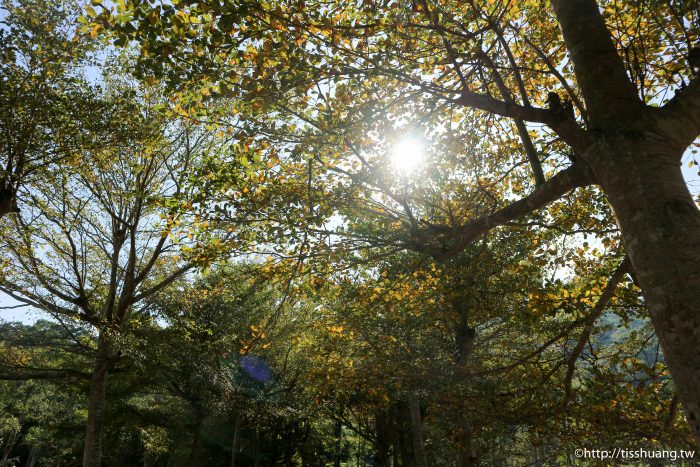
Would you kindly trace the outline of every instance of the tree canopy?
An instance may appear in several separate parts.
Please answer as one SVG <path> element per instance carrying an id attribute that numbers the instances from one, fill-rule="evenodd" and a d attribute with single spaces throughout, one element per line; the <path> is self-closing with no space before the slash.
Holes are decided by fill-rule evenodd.
<path id="1" fill-rule="evenodd" d="M 700 220 L 695 189 L 684 179 L 694 168 L 700 130 L 700 4 L 695 0 L 362 0 L 246 0 L 147 2 L 139 0 L 77 4 L 47 0 L 6 0 L 2 18 L 2 198 L 0 202 L 0 291 L 19 302 L 50 314 L 52 322 L 5 324 L 0 344 L 3 462 L 103 465 L 483 465 L 578 464 L 578 448 L 693 450 L 700 442 Z M 51 412 L 65 432 L 45 424 Z"/>

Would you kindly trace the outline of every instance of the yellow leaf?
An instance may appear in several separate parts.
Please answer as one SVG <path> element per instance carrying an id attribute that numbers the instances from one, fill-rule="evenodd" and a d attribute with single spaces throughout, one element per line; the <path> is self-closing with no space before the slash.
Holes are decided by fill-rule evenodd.
<path id="1" fill-rule="evenodd" d="M 90 37 L 95 39 L 103 28 L 103 26 L 99 24 L 95 24 L 90 31 Z"/>

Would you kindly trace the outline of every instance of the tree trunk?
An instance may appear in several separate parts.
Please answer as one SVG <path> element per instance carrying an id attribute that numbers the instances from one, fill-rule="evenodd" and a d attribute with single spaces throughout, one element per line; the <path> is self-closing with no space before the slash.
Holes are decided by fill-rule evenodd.
<path id="1" fill-rule="evenodd" d="M 88 406 L 88 415 L 86 425 L 83 459 L 83 467 L 97 467 L 101 465 L 102 449 L 101 437 L 102 431 L 102 426 L 106 397 L 106 387 L 108 375 L 111 364 L 111 346 L 108 340 L 104 335 L 100 334 L 98 341 L 98 347 L 95 365 L 91 379 Z"/>
<path id="2" fill-rule="evenodd" d="M 1 218 L 10 213 L 15 212 L 19 212 L 16 202 L 15 193 L 10 189 L 0 189 L 0 218 Z"/>
<path id="3" fill-rule="evenodd" d="M 427 467 L 427 463 L 423 440 L 422 423 L 420 409 L 420 403 L 416 395 L 410 395 L 408 399 L 411 425 L 411 435 L 416 467 Z"/>
<path id="4" fill-rule="evenodd" d="M 625 246 L 649 309 L 651 320 L 656 332 L 691 429 L 700 448 L 700 213 L 688 190 L 679 168 L 682 150 L 673 147 L 672 141 L 653 141 L 648 137 L 630 145 L 631 138 L 610 148 L 600 144 L 597 149 L 612 152 L 601 156 L 593 167 L 596 177 L 613 209 L 623 236 Z"/>
<path id="5" fill-rule="evenodd" d="M 37 464 L 40 458 L 40 454 L 41 448 L 36 445 L 33 445 L 31 449 L 29 457 L 27 461 L 26 467 L 36 467 Z"/>
<path id="6" fill-rule="evenodd" d="M 412 464 L 413 457 L 411 451 L 410 440 L 411 434 L 410 411 L 407 403 L 401 402 L 396 406 L 396 412 L 395 425 L 397 429 L 398 446 L 400 453 L 401 463 L 400 465 L 408 467 Z"/>
<path id="7" fill-rule="evenodd" d="M 476 336 L 476 329 L 469 325 L 470 309 L 471 306 L 469 297 L 460 297 L 455 301 L 454 306 L 460 317 L 460 321 L 455 330 L 455 335 L 456 351 L 455 359 L 457 382 L 465 385 L 468 381 L 466 375 L 469 360 L 474 348 L 474 343 Z M 478 465 L 477 458 L 473 452 L 472 433 L 472 428 L 468 415 L 467 417 L 468 406 L 463 406 L 457 416 L 457 418 L 455 430 L 457 434 L 458 448 L 458 465 L 461 467 L 469 467 Z"/>
<path id="8" fill-rule="evenodd" d="M 593 144 L 584 143 L 583 158 L 589 165 L 615 213 L 629 257 L 643 293 L 655 329 L 691 429 L 700 448 L 700 299 L 700 213 L 689 192 L 679 169 L 682 153 L 698 134 L 697 95 L 693 89 L 674 105 L 652 110 L 645 106 L 629 78 L 597 2 L 590 0 L 551 0 L 552 5 L 573 63 L 577 82 L 586 103 L 591 129 L 588 133 Z"/>
<path id="9" fill-rule="evenodd" d="M 236 467 L 236 462 L 237 462 L 236 458 L 239 447 L 240 420 L 240 414 L 236 414 L 235 421 L 234 430 L 232 444 L 231 467 Z"/>
<path id="10" fill-rule="evenodd" d="M 261 464 L 261 454 L 259 449 L 260 439 L 260 434 L 257 428 L 256 428 L 254 436 L 254 467 L 259 467 Z"/>
<path id="11" fill-rule="evenodd" d="M 457 376 L 460 381 L 466 381 L 463 374 L 466 373 L 468 361 L 473 351 L 476 334 L 476 329 L 469 325 L 470 306 L 468 297 L 459 297 L 460 299 L 455 301 L 454 307 L 460 317 L 460 321 L 456 327 L 455 332 L 455 341 L 456 347 L 455 362 L 457 369 Z"/>
<path id="12" fill-rule="evenodd" d="M 312 447 L 309 439 L 311 431 L 311 424 L 307 421 L 305 421 L 302 427 L 304 434 L 302 438 L 300 447 L 299 448 L 299 454 L 301 458 L 302 462 L 302 467 L 311 466 L 313 462 L 314 456 L 314 452 L 310 448 Z"/>
<path id="13" fill-rule="evenodd" d="M 338 419 L 335 423 L 334 430 L 335 447 L 334 448 L 335 452 L 334 453 L 334 467 L 340 467 L 342 459 L 341 460 L 342 448 L 342 424 Z"/>
<path id="14" fill-rule="evenodd" d="M 375 414 L 375 425 L 376 439 L 374 459 L 374 465 L 378 467 L 388 467 L 390 463 L 389 451 L 391 442 L 391 432 L 390 427 L 389 414 L 387 409 L 379 409 Z"/>
<path id="15" fill-rule="evenodd" d="M 398 467 L 402 464 L 399 461 L 399 455 L 403 452 L 402 443 L 402 435 L 403 427 L 401 421 L 399 408 L 400 406 L 394 401 L 387 410 L 388 414 L 388 422 L 390 430 L 390 438 L 392 458 L 392 467 Z"/>
<path id="16" fill-rule="evenodd" d="M 199 465 L 198 462 L 198 454 L 200 446 L 201 436 L 201 423 L 197 418 L 193 433 L 193 437 L 190 449 L 189 458 L 189 465 L 194 467 Z"/>
<path id="17" fill-rule="evenodd" d="M 478 456 L 474 453 L 472 438 L 472 431 L 470 423 L 466 416 L 462 416 L 462 425 L 459 429 L 458 436 L 458 451 L 459 461 L 458 463 L 459 467 L 470 467 L 477 466 L 479 462 Z"/>

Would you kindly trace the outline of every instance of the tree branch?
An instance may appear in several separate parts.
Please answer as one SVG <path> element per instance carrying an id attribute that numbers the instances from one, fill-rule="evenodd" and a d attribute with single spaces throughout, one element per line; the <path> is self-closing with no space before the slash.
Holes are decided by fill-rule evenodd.
<path id="1" fill-rule="evenodd" d="M 525 122 L 521 119 L 515 119 L 515 124 L 533 173 L 533 177 L 536 185 L 541 185 L 546 181 L 536 149 L 528 132 Z M 505 102 L 508 103 L 516 103 L 510 94 L 510 91 L 505 83 L 492 59 L 484 51 L 479 51 L 478 55 L 487 65 L 492 71 L 494 79 Z M 517 77 L 521 89 L 523 101 L 525 108 L 531 108 L 519 74 L 516 68 L 514 59 L 507 46 L 505 40 L 501 41 L 507 53 Z M 495 29 L 502 39 L 499 30 Z"/>
<path id="2" fill-rule="evenodd" d="M 577 343 L 567 361 L 567 373 L 565 377 L 565 399 L 563 405 L 566 406 L 570 401 L 573 395 L 572 388 L 572 384 L 573 376 L 575 371 L 576 363 L 591 335 L 595 321 L 600 317 L 612 298 L 618 285 L 624 276 L 630 270 L 630 261 L 628 257 L 625 258 L 611 276 L 594 307 L 586 318 L 584 324 L 584 329 L 579 337 Z"/>
<path id="3" fill-rule="evenodd" d="M 62 369 L 19 367 L 8 367 L 3 364 L 0 368 L 0 380 L 9 381 L 45 380 L 58 380 L 72 378 L 76 378 L 90 380 L 90 374 L 68 369 Z"/>
<path id="4" fill-rule="evenodd" d="M 131 301 L 132 304 L 135 303 L 156 293 L 170 284 L 187 272 L 195 267 L 195 265 L 190 263 L 183 266 L 175 271 L 169 276 L 165 279 L 135 296 L 133 298 Z"/>
<path id="5" fill-rule="evenodd" d="M 683 89 L 660 110 L 661 122 L 663 126 L 670 134 L 677 135 L 677 139 L 687 147 L 700 135 L 700 74 L 692 80 L 688 86 Z"/>
<path id="6" fill-rule="evenodd" d="M 583 96 L 593 128 L 606 127 L 621 123 L 633 123 L 639 119 L 626 118 L 645 108 L 638 95 L 635 87 L 628 77 L 623 63 L 618 54 L 596 0 L 552 0 L 551 4 L 560 26 L 565 43 L 573 61 L 575 74 Z"/>
<path id="7" fill-rule="evenodd" d="M 432 226 L 427 229 L 413 233 L 416 241 L 414 246 L 420 250 L 425 251 L 427 242 L 420 240 L 437 237 L 453 242 L 451 246 L 439 248 L 428 248 L 428 252 L 432 253 L 437 259 L 445 261 L 456 256 L 474 240 L 483 234 L 514 219 L 522 217 L 542 208 L 555 201 L 573 189 L 589 185 L 594 182 L 586 166 L 576 164 L 559 173 L 541 185 L 537 186 L 531 194 L 489 215 L 455 228 Z"/>
<path id="8" fill-rule="evenodd" d="M 459 98 L 450 101 L 467 107 L 474 108 L 498 115 L 518 120 L 545 124 L 557 133 L 561 138 L 565 142 L 577 152 L 582 152 L 590 144 L 590 139 L 585 130 L 580 127 L 574 119 L 549 109 L 522 106 L 514 102 L 503 101 L 465 89 Z"/>

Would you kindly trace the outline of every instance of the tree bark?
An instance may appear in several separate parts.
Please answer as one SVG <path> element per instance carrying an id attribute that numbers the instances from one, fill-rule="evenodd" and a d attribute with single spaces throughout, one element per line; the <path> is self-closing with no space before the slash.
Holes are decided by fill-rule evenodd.
<path id="1" fill-rule="evenodd" d="M 697 104 L 700 100 L 699 82 L 694 80 L 678 101 L 662 111 L 645 107 L 628 77 L 597 4 L 594 0 L 552 0 L 552 6 L 561 28 L 588 111 L 595 141 L 583 154 L 615 213 L 632 266 L 637 275 L 655 329 L 691 429 L 700 447 L 700 315 L 700 213 L 689 192 L 679 169 L 681 157 L 688 144 L 697 137 L 700 121 Z"/>
<path id="2" fill-rule="evenodd" d="M 700 212 L 688 190 L 679 168 L 682 151 L 670 142 L 657 137 L 638 138 L 633 145 L 630 137 L 622 141 L 607 141 L 599 145 L 598 150 L 608 149 L 607 157 L 597 158 L 593 170 L 616 216 L 630 260 L 635 271 L 655 329 L 690 426 L 700 447 L 700 319 Z"/>
<path id="3" fill-rule="evenodd" d="M 405 442 L 405 425 L 403 416 L 403 404 L 400 402 L 394 402 L 388 407 L 389 418 L 389 422 L 391 430 L 392 458 L 392 466 L 399 466 L 404 465 L 408 457 Z"/>
<path id="4" fill-rule="evenodd" d="M 476 337 L 476 329 L 469 325 L 470 305 L 466 297 L 460 297 L 460 300 L 456 300 L 454 306 L 460 317 L 460 321 L 455 330 L 455 341 L 456 347 L 455 362 L 459 379 L 463 379 L 463 375 L 466 371 L 469 359 L 472 353 L 474 346 L 474 341 Z"/>
<path id="5" fill-rule="evenodd" d="M 108 338 L 101 333 L 98 339 L 98 350 L 95 365 L 91 379 L 88 406 L 88 415 L 86 426 L 83 459 L 83 467 L 97 467 L 101 465 L 102 449 L 101 439 L 103 418 L 106 398 L 106 388 L 108 375 L 111 364 L 111 345 Z"/>
<path id="6" fill-rule="evenodd" d="M 411 435 L 416 467 L 428 467 L 423 441 L 422 423 L 420 409 L 420 403 L 416 395 L 410 395 L 408 399 L 411 427 Z"/>
<path id="7" fill-rule="evenodd" d="M 467 370 L 469 360 L 474 348 L 474 343 L 476 336 L 476 329 L 470 326 L 469 322 L 471 307 L 471 303 L 468 297 L 459 297 L 454 303 L 454 307 L 460 317 L 460 321 L 455 330 L 455 337 L 456 351 L 455 358 L 457 381 L 465 383 L 466 379 L 465 375 Z M 472 427 L 467 413 L 468 407 L 466 405 L 462 407 L 461 413 L 457 414 L 458 422 L 455 428 L 457 433 L 458 447 L 458 465 L 461 467 L 469 467 L 478 465 L 477 458 L 473 450 L 472 433 Z"/>

